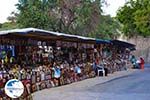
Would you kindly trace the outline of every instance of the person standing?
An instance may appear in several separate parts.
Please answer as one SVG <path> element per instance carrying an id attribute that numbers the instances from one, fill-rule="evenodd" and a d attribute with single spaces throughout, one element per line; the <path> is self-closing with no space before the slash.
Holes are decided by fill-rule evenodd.
<path id="1" fill-rule="evenodd" d="M 130 59 L 131 62 L 133 66 L 133 68 L 137 68 L 137 66 L 136 65 L 138 64 L 136 64 L 137 60 L 135 56 L 133 54 Z"/>
<path id="2" fill-rule="evenodd" d="M 143 58 L 141 56 L 140 58 L 140 67 L 143 71 L 144 67 L 144 63 L 145 63 Z"/>

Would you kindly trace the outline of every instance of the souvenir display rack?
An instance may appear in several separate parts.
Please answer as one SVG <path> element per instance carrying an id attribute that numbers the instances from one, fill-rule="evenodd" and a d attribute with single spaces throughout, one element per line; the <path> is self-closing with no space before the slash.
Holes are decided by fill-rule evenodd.
<path id="1" fill-rule="evenodd" d="M 95 39 L 71 35 L 67 35 L 65 34 L 52 32 L 36 29 L 26 29 L 22 30 L 15 30 L 8 32 L 0 32 L 0 88 L 1 86 L 0 93 L 0 99 L 11 99 L 6 96 L 3 89 L 6 82 L 10 79 L 16 78 L 22 81 L 25 87 L 24 94 L 19 98 L 21 99 L 30 100 L 33 92 L 47 88 L 51 88 L 57 86 L 68 84 L 85 79 L 95 77 L 96 75 L 95 69 L 93 69 L 93 63 L 96 63 L 97 65 L 101 65 L 106 68 L 107 68 L 109 73 L 113 73 L 113 72 L 125 69 L 126 67 L 124 63 L 128 63 L 128 57 L 130 53 L 127 53 L 126 47 L 122 49 L 117 45 L 104 41 L 100 40 L 98 44 Z"/>

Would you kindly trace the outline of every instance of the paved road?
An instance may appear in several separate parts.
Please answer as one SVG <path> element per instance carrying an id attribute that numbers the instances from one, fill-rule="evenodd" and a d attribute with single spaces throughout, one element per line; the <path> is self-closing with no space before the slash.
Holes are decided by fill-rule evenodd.
<path id="1" fill-rule="evenodd" d="M 150 64 L 145 64 L 144 67 L 149 68 L 150 68 Z"/>
<path id="2" fill-rule="evenodd" d="M 122 77 L 113 79 L 107 82 L 101 83 L 97 83 L 96 85 L 88 87 L 80 88 L 79 87 L 71 89 L 66 90 L 66 88 L 65 87 L 60 88 L 60 90 L 56 88 L 57 89 L 53 89 L 53 91 L 48 90 L 44 92 L 45 91 L 38 92 L 34 97 L 35 100 L 41 100 L 39 99 L 50 100 L 150 100 L 150 68 L 148 68 L 143 71 L 140 70 L 135 72 L 132 74 L 126 75 Z M 88 84 L 87 82 L 86 84 Z"/>
<path id="3" fill-rule="evenodd" d="M 92 93 L 98 93 L 100 94 L 99 98 L 102 98 L 99 100 L 150 100 L 150 69 L 146 69 L 146 70 L 139 72 L 137 72 L 128 76 L 127 76 L 117 79 L 112 80 L 108 82 L 102 84 L 98 84 L 93 87 L 92 87 L 89 89 L 86 90 Z"/>

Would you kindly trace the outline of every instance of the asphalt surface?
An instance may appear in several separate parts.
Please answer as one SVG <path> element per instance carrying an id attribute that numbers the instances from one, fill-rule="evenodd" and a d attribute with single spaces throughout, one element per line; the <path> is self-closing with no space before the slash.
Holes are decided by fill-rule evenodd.
<path id="1" fill-rule="evenodd" d="M 128 75 L 125 75 L 120 77 L 114 78 L 105 82 L 101 83 L 96 82 L 96 85 L 93 80 L 93 87 L 92 85 L 87 87 L 81 88 L 80 86 L 80 82 L 78 83 L 76 88 L 75 85 L 68 87 L 68 90 L 66 86 L 62 87 L 53 89 L 49 89 L 35 93 L 34 98 L 34 100 L 42 100 L 40 99 L 49 100 L 150 100 L 150 67 L 147 67 L 143 70 L 139 70 L 132 73 Z M 88 81 L 84 83 L 88 85 Z M 91 84 L 90 82 L 89 84 Z M 106 78 L 107 80 L 107 77 Z"/>
<path id="2" fill-rule="evenodd" d="M 130 75 L 123 77 L 118 78 L 107 82 L 106 83 L 98 84 L 86 90 L 87 91 L 92 92 L 90 93 L 95 93 L 100 95 L 99 98 L 96 99 L 101 100 L 150 100 L 150 69 L 145 69 L 144 71 L 140 71 Z"/>

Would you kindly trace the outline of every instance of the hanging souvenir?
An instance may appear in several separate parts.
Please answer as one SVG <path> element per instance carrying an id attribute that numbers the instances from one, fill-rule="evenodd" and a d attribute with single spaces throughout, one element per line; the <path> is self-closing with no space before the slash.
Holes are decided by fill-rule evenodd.
<path id="1" fill-rule="evenodd" d="M 29 81 L 26 85 L 27 93 L 30 94 L 31 94 L 31 85 Z"/>
<path id="2" fill-rule="evenodd" d="M 61 41 L 56 41 L 56 46 L 61 46 L 62 45 Z"/>
<path id="3" fill-rule="evenodd" d="M 45 74 L 42 70 L 40 74 L 41 74 L 40 78 L 41 76 L 41 81 L 44 81 L 45 79 Z"/>
<path id="4" fill-rule="evenodd" d="M 50 82 L 50 80 L 49 80 L 45 81 L 45 83 L 47 88 L 51 88 L 52 86 Z"/>
<path id="5" fill-rule="evenodd" d="M 40 85 L 40 89 L 45 89 L 46 87 L 46 85 L 44 81 L 42 81 Z"/>
<path id="6" fill-rule="evenodd" d="M 10 46 L 10 49 L 12 53 L 12 57 L 15 57 L 15 46 Z"/>
<path id="7" fill-rule="evenodd" d="M 31 82 L 32 84 L 36 83 L 36 74 L 33 70 L 32 73 L 31 78 Z"/>
<path id="8" fill-rule="evenodd" d="M 59 78 L 61 74 L 61 72 L 59 68 L 54 68 L 54 76 L 55 78 Z"/>
<path id="9" fill-rule="evenodd" d="M 48 61 L 50 62 L 54 59 L 53 50 L 53 49 L 50 45 L 48 48 Z"/>
<path id="10" fill-rule="evenodd" d="M 36 84 L 33 84 L 32 87 L 32 93 L 36 92 L 37 91 L 37 87 Z"/>
<path id="11" fill-rule="evenodd" d="M 40 41 L 38 41 L 37 44 L 40 49 L 44 48 L 42 46 L 42 42 Z"/>
<path id="12" fill-rule="evenodd" d="M 77 48 L 77 43 L 74 43 L 74 48 Z"/>

